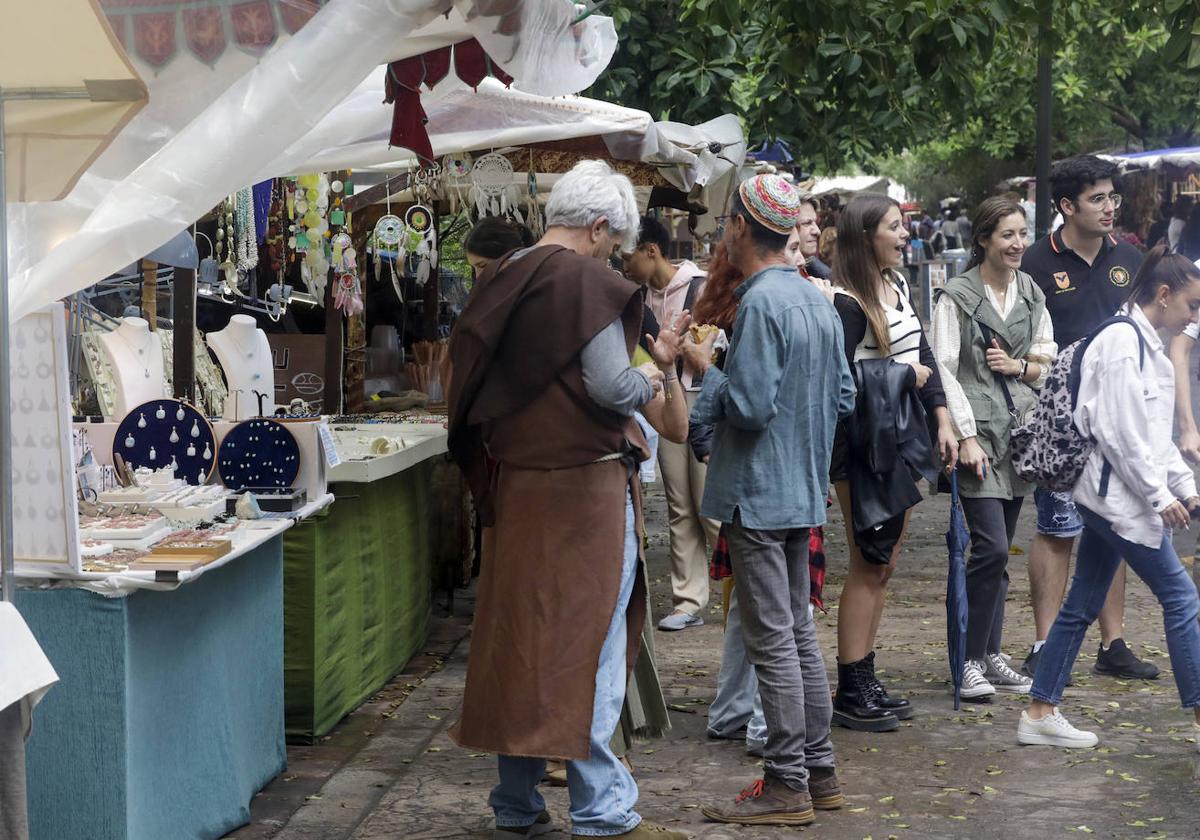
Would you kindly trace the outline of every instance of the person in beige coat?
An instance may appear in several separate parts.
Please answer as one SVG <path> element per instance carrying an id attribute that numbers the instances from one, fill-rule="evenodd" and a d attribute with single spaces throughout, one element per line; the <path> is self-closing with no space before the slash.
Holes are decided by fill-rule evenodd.
<path id="1" fill-rule="evenodd" d="M 703 613 L 708 604 L 709 590 L 707 571 L 711 550 L 715 547 L 719 525 L 700 516 L 699 509 L 704 490 L 706 466 L 694 456 L 689 445 L 664 441 L 660 445 L 658 457 L 668 508 L 673 608 L 658 624 L 660 630 L 679 630 L 703 624 Z M 667 259 L 671 236 L 664 224 L 652 216 L 643 216 L 636 248 L 624 258 L 625 274 L 632 280 L 646 287 L 646 305 L 659 324 L 668 323 L 673 315 L 690 310 L 702 291 L 706 275 L 688 259 L 675 265 Z M 700 388 L 700 382 L 694 371 L 681 363 L 679 373 L 690 411 Z"/>

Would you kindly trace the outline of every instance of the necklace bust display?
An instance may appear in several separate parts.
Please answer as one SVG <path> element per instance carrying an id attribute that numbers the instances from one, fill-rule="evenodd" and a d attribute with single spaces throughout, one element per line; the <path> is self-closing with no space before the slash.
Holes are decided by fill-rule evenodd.
<path id="1" fill-rule="evenodd" d="M 111 332 L 99 334 L 98 347 L 107 358 L 114 382 L 113 407 L 115 416 L 123 416 L 133 407 L 153 399 L 165 397 L 163 351 L 158 335 L 151 331 L 147 320 L 137 317 L 127 317 Z"/>
<path id="2" fill-rule="evenodd" d="M 266 334 L 258 328 L 254 319 L 247 315 L 233 315 L 224 330 L 207 334 L 207 342 L 218 358 L 228 383 L 230 396 L 225 400 L 223 418 L 236 421 L 258 416 L 261 401 L 263 414 L 268 416 L 274 413 L 274 368 L 271 350 Z"/>

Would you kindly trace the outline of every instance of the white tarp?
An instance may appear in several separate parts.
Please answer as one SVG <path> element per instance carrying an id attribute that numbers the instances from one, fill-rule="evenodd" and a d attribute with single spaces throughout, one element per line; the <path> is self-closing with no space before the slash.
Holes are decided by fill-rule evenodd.
<path id="1" fill-rule="evenodd" d="M 435 155 L 480 151 L 592 136 L 602 137 L 613 158 L 657 164 L 668 181 L 684 192 L 713 183 L 740 166 L 747 148 L 738 118 L 728 114 L 696 127 L 670 122 L 655 123 L 647 112 L 580 96 L 547 97 L 505 86 L 495 79 L 487 79 L 474 91 L 452 75 L 422 99 L 429 120 L 426 126 Z M 312 156 L 296 163 L 289 154 L 289 169 L 272 173 L 278 175 L 347 169 L 383 172 L 413 168 L 417 163 L 409 151 L 388 147 L 392 107 L 381 102 L 383 67 L 334 110 L 304 139 L 307 146 L 324 145 Z"/>
<path id="2" fill-rule="evenodd" d="M 1182 147 L 1176 148 L 1147 151 L 1122 155 L 1099 155 L 1099 157 L 1118 163 L 1126 171 L 1149 169 L 1158 169 L 1165 165 L 1171 165 L 1181 167 L 1200 166 L 1200 147 Z"/>
<path id="3" fill-rule="evenodd" d="M 163 244 L 237 189 L 280 173 L 313 156 L 322 146 L 307 139 L 324 118 L 384 62 L 474 37 L 527 91 L 557 96 L 586 88 L 607 65 L 617 45 L 611 19 L 595 16 L 573 26 L 578 10 L 569 0 L 523 0 L 519 3 L 520 25 L 512 27 L 513 4 L 503 4 L 505 26 L 482 0 L 331 0 L 295 35 L 278 39 L 260 59 L 230 48 L 211 67 L 186 54 L 156 73 L 143 72 L 150 90 L 150 105 L 130 122 L 64 201 L 9 205 L 12 319 L 88 286 Z"/>
<path id="4" fill-rule="evenodd" d="M 811 192 L 815 195 L 835 193 L 842 195 L 850 195 L 860 192 L 872 192 L 884 194 L 901 203 L 907 200 L 907 192 L 903 186 L 886 177 L 866 175 L 858 176 L 820 177 L 815 179 Z"/>

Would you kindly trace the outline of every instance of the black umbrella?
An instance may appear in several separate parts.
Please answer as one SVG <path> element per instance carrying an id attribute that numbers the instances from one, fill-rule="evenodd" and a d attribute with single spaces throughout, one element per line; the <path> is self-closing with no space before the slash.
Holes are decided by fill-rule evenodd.
<path id="1" fill-rule="evenodd" d="M 947 621 L 947 644 L 951 676 L 954 687 L 954 710 L 960 710 L 961 692 L 966 653 L 967 615 L 966 571 L 965 558 L 969 535 L 959 494 L 956 471 L 952 471 L 950 476 L 951 492 L 951 505 L 949 525 L 946 538 L 949 556 L 946 599 Z"/>

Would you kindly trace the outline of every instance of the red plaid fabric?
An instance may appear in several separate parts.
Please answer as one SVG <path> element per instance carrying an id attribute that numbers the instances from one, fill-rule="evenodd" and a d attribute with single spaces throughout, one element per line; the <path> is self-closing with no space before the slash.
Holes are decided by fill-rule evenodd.
<path id="1" fill-rule="evenodd" d="M 824 548 L 823 527 L 810 528 L 809 546 L 810 600 L 814 607 L 824 612 L 825 608 L 822 599 L 826 570 L 826 558 Z M 720 581 L 732 576 L 732 564 L 724 525 L 722 525 L 710 563 L 709 575 L 712 580 Z"/>

